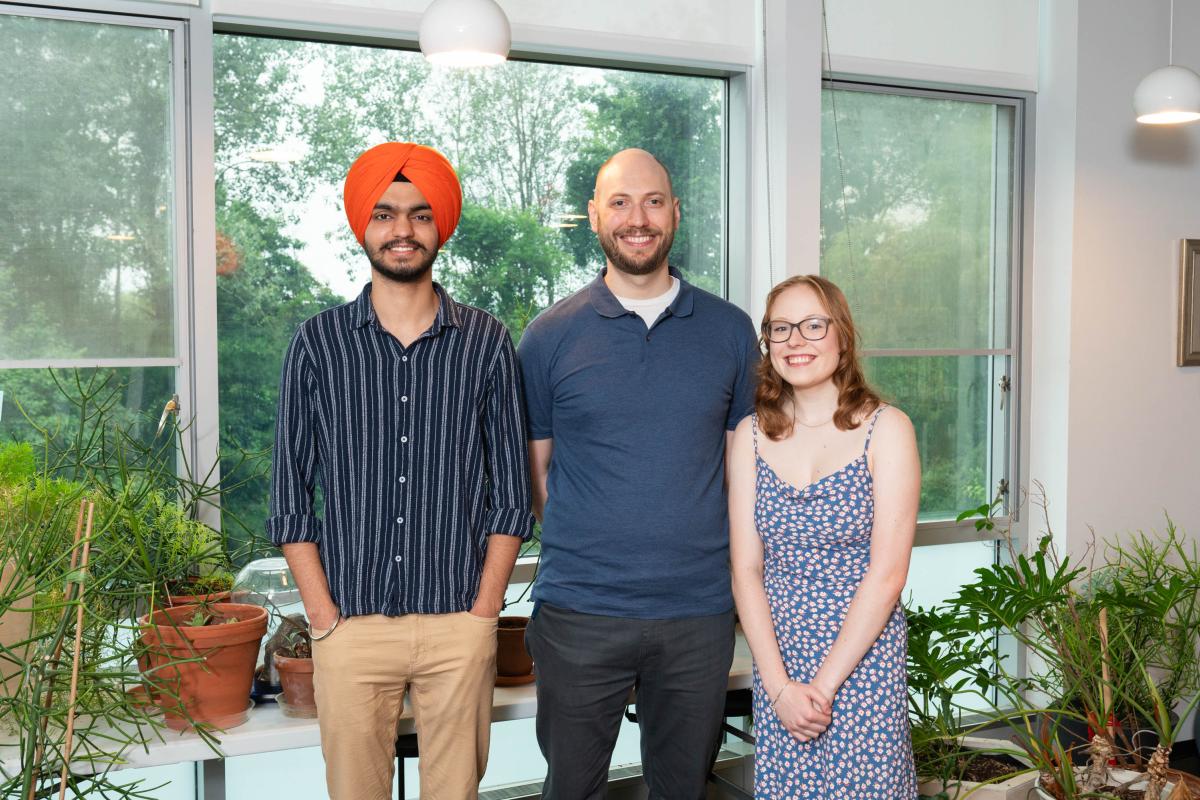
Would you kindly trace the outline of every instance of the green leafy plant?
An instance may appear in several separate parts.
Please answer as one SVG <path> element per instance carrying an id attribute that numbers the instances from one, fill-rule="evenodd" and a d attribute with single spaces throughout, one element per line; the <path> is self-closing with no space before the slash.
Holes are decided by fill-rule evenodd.
<path id="1" fill-rule="evenodd" d="M 975 580 L 961 588 L 948 605 L 957 636 L 979 636 L 996 670 L 978 684 L 992 691 L 975 692 L 975 697 L 991 703 L 992 719 L 1002 721 L 1039 771 L 1041 787 L 1059 800 L 1113 796 L 1109 767 L 1112 760 L 1132 769 L 1147 768 L 1151 779 L 1145 797 L 1158 799 L 1154 786 L 1161 788 L 1166 758 L 1179 726 L 1169 713 L 1173 703 L 1195 696 L 1198 681 L 1194 634 L 1199 620 L 1196 601 L 1200 593 L 1200 563 L 1169 522 L 1166 536 L 1133 535 L 1107 547 L 1103 558 L 1079 559 L 1058 556 L 1048 529 L 1027 552 L 1019 546 L 1008 529 L 1002 529 L 1008 562 L 977 570 Z M 1155 730 L 1160 740 L 1149 765 L 1144 764 L 1131 734 L 1144 726 Z M 965 513 L 961 519 L 977 518 L 977 528 L 998 529 L 991 503 Z M 1027 667 L 1023 670 L 1006 656 L 1014 644 L 1025 650 Z M 1078 738 L 1071 728 L 1089 728 L 1088 737 Z M 1084 753 L 1082 768 L 1074 753 Z M 1045 503 L 1039 494 L 1038 503 L 1045 513 Z"/>
<path id="2" fill-rule="evenodd" d="M 0 644 L 0 725 L 17 737 L 19 769 L 0 772 L 0 796 L 30 800 L 58 795 L 61 765 L 70 760 L 66 789 L 71 796 L 153 797 L 153 791 L 112 771 L 131 747 L 143 747 L 160 736 L 161 720 L 148 712 L 145 698 L 158 691 L 136 666 L 141 648 L 136 617 L 162 604 L 171 581 L 210 574 L 231 561 L 222 536 L 196 519 L 206 504 L 219 497 L 220 489 L 193 478 L 182 455 L 183 430 L 175 423 L 159 437 L 145 441 L 120 413 L 122 389 L 110 376 L 75 374 L 68 381 L 51 374 L 78 417 L 74 424 L 43 425 L 25 418 L 43 440 L 36 445 L 5 447 L 0 484 L 0 562 L 6 576 L 0 583 L 0 612 L 6 630 L 20 633 Z M 83 502 L 92 504 L 91 535 L 74 541 Z M 69 748 L 65 734 L 69 718 L 78 719 Z M 79 661 L 76 690 L 71 692 L 74 661 Z M 88 553 L 87 569 L 82 568 L 85 547 Z M 140 697 L 129 690 L 141 687 Z"/>

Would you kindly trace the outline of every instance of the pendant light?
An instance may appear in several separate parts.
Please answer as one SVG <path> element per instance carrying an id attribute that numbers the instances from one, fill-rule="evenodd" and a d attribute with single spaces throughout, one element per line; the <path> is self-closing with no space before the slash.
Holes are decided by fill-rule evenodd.
<path id="1" fill-rule="evenodd" d="M 420 47 L 427 60 L 434 64 L 467 67 L 495 65 L 506 60 L 511 44 L 511 31 L 508 19 L 503 10 L 494 0 L 434 0 L 423 14 L 419 32 Z"/>
<path id="2" fill-rule="evenodd" d="M 1200 75 L 1188 68 L 1173 64 L 1173 38 L 1174 0 L 1171 1 L 1168 60 L 1168 65 L 1149 74 L 1139 83 L 1134 96 L 1134 104 L 1138 122 L 1145 124 L 1176 124 L 1200 120 Z"/>

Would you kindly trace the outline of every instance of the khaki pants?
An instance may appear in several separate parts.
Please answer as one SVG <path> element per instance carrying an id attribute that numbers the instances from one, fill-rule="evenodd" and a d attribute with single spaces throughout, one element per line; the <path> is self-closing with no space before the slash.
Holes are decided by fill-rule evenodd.
<path id="1" fill-rule="evenodd" d="M 395 742 L 405 694 L 409 690 L 420 752 L 419 769 L 422 800 L 474 800 L 486 767 L 489 745 L 495 666 L 497 621 L 462 612 L 442 615 L 361 616 L 344 619 L 328 639 L 313 643 L 314 681 L 329 794 L 332 800 L 390 800 L 395 763 Z"/>

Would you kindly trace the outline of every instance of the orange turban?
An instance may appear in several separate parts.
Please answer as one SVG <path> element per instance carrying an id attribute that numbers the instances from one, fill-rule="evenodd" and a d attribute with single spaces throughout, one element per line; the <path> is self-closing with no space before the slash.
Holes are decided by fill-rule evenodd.
<path id="1" fill-rule="evenodd" d="M 375 205 L 400 172 L 423 194 L 431 207 L 439 239 L 439 247 L 451 236 L 461 218 L 462 192 L 456 173 L 447 159 L 434 149 L 414 143 L 387 142 L 376 146 L 361 154 L 348 171 L 344 186 L 344 206 L 350 226 L 360 244 L 364 243 L 365 232 Z"/>

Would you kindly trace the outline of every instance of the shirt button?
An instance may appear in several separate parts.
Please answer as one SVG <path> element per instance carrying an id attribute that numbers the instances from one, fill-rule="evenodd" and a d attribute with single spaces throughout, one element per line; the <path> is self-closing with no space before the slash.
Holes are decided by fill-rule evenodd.
<path id="1" fill-rule="evenodd" d="M 399 524 L 403 524 L 404 522 L 404 518 L 402 517 L 398 517 L 397 519 L 397 523 Z"/>
<path id="2" fill-rule="evenodd" d="M 401 399 L 402 402 L 406 402 L 408 401 L 408 397 L 406 396 L 402 396 Z"/>
<path id="3" fill-rule="evenodd" d="M 405 476 L 401 476 L 398 478 L 398 482 L 402 484 L 406 482 L 406 478 Z"/>
<path id="4" fill-rule="evenodd" d="M 408 356 L 403 356 L 402 359 L 403 362 L 407 362 L 409 360 Z"/>
<path id="5" fill-rule="evenodd" d="M 403 559 L 401 555 L 396 555 L 395 557 L 395 561 L 400 563 Z"/>
<path id="6" fill-rule="evenodd" d="M 407 436 L 403 436 L 399 439 L 402 443 L 406 443 L 408 441 L 408 437 Z"/>

